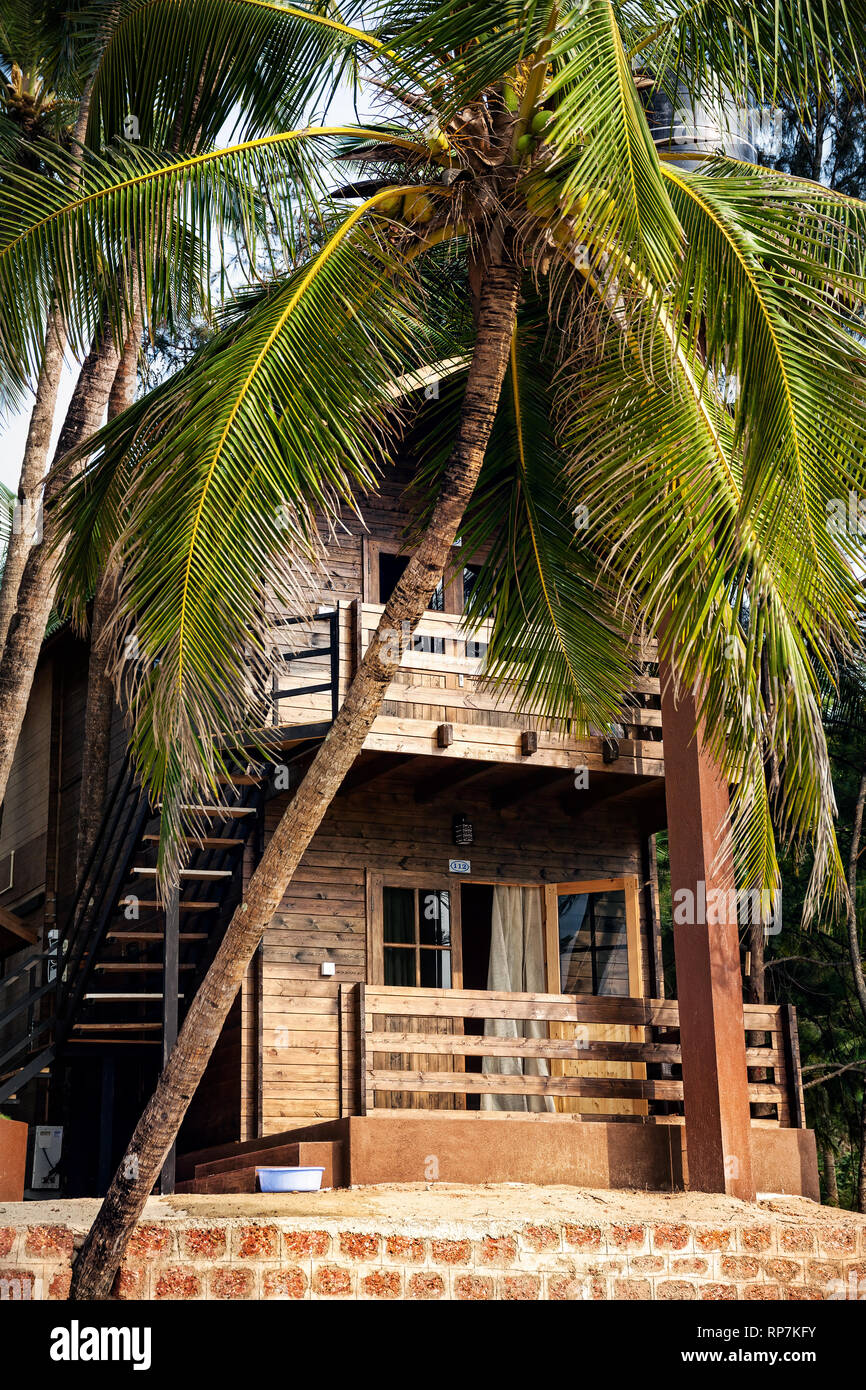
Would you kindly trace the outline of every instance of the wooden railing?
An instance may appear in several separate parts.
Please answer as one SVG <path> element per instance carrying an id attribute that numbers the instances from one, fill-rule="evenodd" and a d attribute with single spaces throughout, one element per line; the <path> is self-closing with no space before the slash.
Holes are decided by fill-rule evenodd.
<path id="1" fill-rule="evenodd" d="M 451 725 L 470 756 L 522 762 L 521 733 L 536 730 L 538 763 L 573 767 L 575 750 L 586 748 L 588 742 L 557 731 L 544 715 L 538 702 L 521 705 L 511 685 L 494 687 L 484 678 L 489 624 L 467 633 L 460 615 L 426 612 L 414 634 L 393 634 L 400 651 L 401 668 L 388 689 L 382 711 L 366 744 L 370 749 L 428 753 L 440 727 Z M 330 628 L 318 617 L 291 626 L 275 617 L 272 656 L 277 673 L 272 694 L 274 723 L 283 726 L 329 722 L 344 694 L 379 622 L 384 606 L 357 601 L 338 603 Z M 592 756 L 602 761 L 602 738 L 606 738 L 603 762 L 621 760 L 620 769 L 663 775 L 659 684 L 651 666 L 652 650 L 645 651 L 633 694 L 617 728 L 598 732 L 598 745 Z"/>
<path id="2" fill-rule="evenodd" d="M 683 1123 L 678 1001 L 648 999 L 360 986 L 361 1113 L 398 1109 L 466 1109 L 475 1103 L 469 1097 L 500 1096 L 540 1097 L 547 1110 L 581 1115 L 586 1119 L 627 1119 L 663 1123 Z M 795 1012 L 789 1005 L 745 1005 L 746 1055 L 754 1124 L 802 1128 L 804 1122 Z M 521 1037 L 485 1035 L 484 1024 L 507 1021 Z M 533 1075 L 512 1066 L 502 1071 L 500 1058 L 532 1062 Z"/>
<path id="3" fill-rule="evenodd" d="M 539 702 L 523 704 L 515 696 L 515 686 L 493 686 L 485 677 L 489 623 L 467 632 L 460 615 L 432 612 L 425 614 L 412 637 L 395 635 L 401 646 L 401 670 L 389 688 L 382 715 L 393 731 L 412 737 L 408 721 L 460 726 L 464 733 L 473 726 L 503 732 L 501 737 L 507 740 L 509 730 L 540 729 L 539 744 L 554 750 L 558 740 L 567 744 L 575 742 L 551 731 Z M 653 652 L 643 652 L 642 672 L 636 679 L 632 701 L 623 713 L 621 725 L 616 731 L 621 744 L 616 751 L 626 757 L 638 754 L 647 761 L 647 771 L 662 760 L 659 679 L 649 670 Z M 364 654 L 383 611 L 381 604 L 359 603 L 354 608 L 355 625 L 354 644 L 358 659 Z"/>

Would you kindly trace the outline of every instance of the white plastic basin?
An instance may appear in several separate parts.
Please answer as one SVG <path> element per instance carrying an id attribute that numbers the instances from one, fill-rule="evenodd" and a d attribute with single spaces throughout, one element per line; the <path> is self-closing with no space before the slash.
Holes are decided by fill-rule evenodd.
<path id="1" fill-rule="evenodd" d="M 256 1173 L 261 1191 L 266 1193 L 279 1192 L 303 1192 L 320 1190 L 324 1171 L 324 1167 L 256 1167 Z"/>

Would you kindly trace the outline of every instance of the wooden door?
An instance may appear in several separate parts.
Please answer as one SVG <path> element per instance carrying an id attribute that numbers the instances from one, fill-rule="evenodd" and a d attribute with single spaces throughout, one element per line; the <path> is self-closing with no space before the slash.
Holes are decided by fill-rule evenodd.
<path id="1" fill-rule="evenodd" d="M 638 885 L 636 875 L 616 879 L 579 881 L 548 886 L 545 897 L 548 973 L 548 988 L 552 993 L 639 997 L 643 994 L 641 960 Z M 551 1074 L 561 1076 L 646 1079 L 646 1064 L 627 1061 L 599 1060 L 574 1061 L 559 1059 L 551 1061 Z M 559 1113 L 646 1115 L 648 1108 L 646 1100 L 556 1097 L 554 1103 Z M 586 1041 L 644 1041 L 644 1029 L 625 1024 L 575 1024 L 550 1022 L 551 1038 L 576 1038 L 578 1027 L 585 1028 Z"/>

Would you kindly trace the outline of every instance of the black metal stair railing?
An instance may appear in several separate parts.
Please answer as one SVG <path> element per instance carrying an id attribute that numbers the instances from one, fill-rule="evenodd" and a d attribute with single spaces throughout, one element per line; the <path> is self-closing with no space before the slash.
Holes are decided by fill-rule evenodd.
<path id="1" fill-rule="evenodd" d="M 275 671 L 272 680 L 271 698 L 273 710 L 272 717 L 275 725 L 278 721 L 278 706 L 280 701 L 297 696 L 329 692 L 331 697 L 331 720 L 335 719 L 339 709 L 339 689 L 340 667 L 339 642 L 339 608 L 315 614 L 312 618 L 301 616 L 289 616 L 273 620 L 275 627 L 288 627 L 299 625 L 309 626 L 317 622 L 328 621 L 329 639 L 327 646 L 312 646 L 293 651 L 288 651 L 281 654 L 283 661 L 290 662 L 328 657 L 330 667 L 328 680 L 314 685 L 292 687 L 285 689 L 280 688 Z"/>
<path id="2" fill-rule="evenodd" d="M 115 782 L 66 920 L 67 924 L 54 945 L 48 951 L 34 952 L 17 971 L 0 982 L 2 988 L 25 973 L 37 972 L 30 990 L 0 1014 L 0 1028 L 7 1028 L 24 1015 L 24 1027 L 0 1056 L 0 1104 L 7 1099 L 54 1059 L 81 998 L 94 964 L 94 957 L 150 811 L 149 805 L 135 779 L 128 754 Z M 34 1008 L 41 999 L 50 997 L 51 1007 L 37 1021 Z M 32 1051 L 37 1038 L 49 1032 L 54 1036 L 35 1056 Z M 9 1072 L 4 1071 L 24 1054 L 26 1060 Z"/>

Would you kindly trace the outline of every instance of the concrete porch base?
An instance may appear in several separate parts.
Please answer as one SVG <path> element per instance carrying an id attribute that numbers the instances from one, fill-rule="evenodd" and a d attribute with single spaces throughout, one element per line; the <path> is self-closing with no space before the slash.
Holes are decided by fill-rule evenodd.
<path id="1" fill-rule="evenodd" d="M 512 1182 L 671 1192 L 688 1189 L 687 1156 L 683 1154 L 683 1126 L 584 1120 L 580 1117 L 414 1111 L 343 1118 L 179 1159 L 178 1178 L 192 1181 L 199 1166 L 212 1171 L 216 1159 L 227 1176 L 228 1160 L 235 1160 L 238 1171 L 248 1172 L 252 1162 L 267 1162 L 266 1152 L 299 1143 L 333 1144 L 340 1160 L 334 1164 L 335 1184 L 356 1186 L 393 1183 L 438 1182 L 469 1184 Z M 815 1138 L 812 1131 L 752 1127 L 752 1163 L 758 1191 L 820 1199 Z"/>

